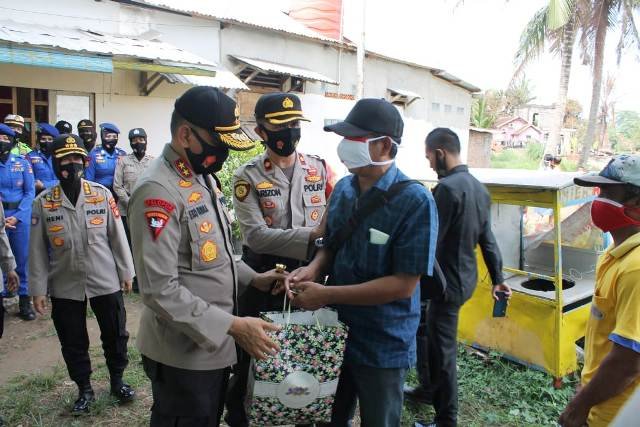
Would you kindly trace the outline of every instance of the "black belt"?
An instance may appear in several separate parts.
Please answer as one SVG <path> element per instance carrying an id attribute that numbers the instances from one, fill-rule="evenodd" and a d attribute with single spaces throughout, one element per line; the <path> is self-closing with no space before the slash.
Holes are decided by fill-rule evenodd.
<path id="1" fill-rule="evenodd" d="M 3 209 L 6 210 L 11 210 L 18 209 L 20 205 L 20 202 L 2 202 Z"/>

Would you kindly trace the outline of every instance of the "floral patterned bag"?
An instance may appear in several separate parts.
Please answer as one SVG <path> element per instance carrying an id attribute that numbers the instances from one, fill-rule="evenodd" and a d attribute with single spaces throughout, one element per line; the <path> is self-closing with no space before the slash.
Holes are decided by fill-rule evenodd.
<path id="1" fill-rule="evenodd" d="M 273 312 L 261 314 L 264 319 L 283 325 L 283 329 L 271 335 L 281 346 L 281 353 L 262 361 L 252 360 L 247 391 L 247 412 L 251 426 L 272 426 L 321 422 L 330 422 L 333 404 L 344 353 L 347 335 L 347 327 L 339 321 L 337 313 L 333 310 L 324 308 L 316 311 Z"/>

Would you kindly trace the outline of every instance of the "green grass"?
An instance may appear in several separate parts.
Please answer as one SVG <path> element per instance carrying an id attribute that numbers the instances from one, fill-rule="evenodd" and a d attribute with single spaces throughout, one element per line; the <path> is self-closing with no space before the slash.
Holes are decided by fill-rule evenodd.
<path id="1" fill-rule="evenodd" d="M 535 170 L 540 167 L 540 158 L 533 158 L 528 154 L 528 150 L 522 149 L 505 149 L 499 153 L 492 154 L 491 159 L 491 167 L 499 169 L 524 169 Z"/>
<path id="2" fill-rule="evenodd" d="M 68 378 L 65 367 L 59 366 L 48 372 L 25 376 L 17 376 L 0 390 L 0 412 L 8 426 L 137 426 L 148 425 L 149 411 L 152 401 L 149 383 L 142 369 L 139 352 L 133 347 L 129 348 L 130 365 L 125 373 L 125 380 L 137 389 L 138 399 L 130 405 L 119 407 L 109 393 L 109 378 L 101 349 L 96 347 L 91 349 L 94 371 L 91 379 L 98 397 L 90 415 L 78 418 L 69 417 L 68 411 L 76 397 L 76 387 Z M 526 426 L 553 425 L 572 394 L 577 379 L 573 377 L 566 378 L 564 388 L 557 390 L 553 388 L 551 377 L 541 372 L 529 369 L 501 359 L 497 353 L 483 356 L 460 345 L 458 363 L 460 405 L 459 424 L 466 426 Z M 416 420 L 432 420 L 433 412 L 430 406 L 406 403 L 402 426 L 412 426 Z M 415 372 L 409 374 L 409 382 L 416 383 Z"/>

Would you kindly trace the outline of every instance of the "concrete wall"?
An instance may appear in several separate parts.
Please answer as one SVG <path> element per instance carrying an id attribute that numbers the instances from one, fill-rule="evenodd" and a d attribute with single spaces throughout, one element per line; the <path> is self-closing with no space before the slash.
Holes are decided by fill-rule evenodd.
<path id="1" fill-rule="evenodd" d="M 325 97 L 325 92 L 356 94 L 356 57 L 354 52 L 323 45 L 317 42 L 235 25 L 224 25 L 221 31 L 221 64 L 230 69 L 236 69 L 239 64 L 228 55 L 239 55 L 313 70 L 339 82 L 339 86 L 322 83 L 306 83 L 305 93 L 301 95 L 304 113 L 313 121 L 302 125 L 301 151 L 318 154 L 325 158 L 339 171 L 346 171 L 337 158 L 336 149 L 341 137 L 323 131 L 325 120 L 343 120 L 356 101 Z M 450 127 L 459 134 L 465 158 L 467 145 L 471 96 L 469 92 L 432 75 L 428 69 L 414 67 L 380 58 L 368 56 L 365 61 L 364 76 L 365 80 L 364 97 L 388 98 L 387 88 L 403 89 L 418 93 L 423 97 L 406 108 L 400 108 L 405 122 L 404 136 L 398 156 L 398 163 L 404 171 L 418 179 L 432 176 L 424 155 L 424 140 L 429 131 L 438 126 Z M 243 111 L 248 110 L 250 97 L 243 95 Z M 441 103 L 440 112 L 432 111 L 432 103 Z M 445 105 L 451 106 L 450 111 L 445 111 Z"/>
<path id="2" fill-rule="evenodd" d="M 476 168 L 489 168 L 491 165 L 491 152 L 492 134 L 487 132 L 482 132 L 470 129 L 469 134 L 468 163 L 469 167 Z"/>
<path id="3" fill-rule="evenodd" d="M 124 134 L 120 139 L 119 146 L 130 152 L 126 135 L 129 129 L 136 127 L 144 127 L 149 137 L 149 152 L 158 155 L 164 144 L 170 140 L 169 123 L 175 98 L 185 91 L 189 86 L 163 83 L 148 97 L 139 96 L 138 87 L 139 72 L 117 70 L 112 74 L 62 70 L 23 66 L 0 64 L 0 85 L 47 89 L 63 94 L 68 92 L 94 95 L 95 122 L 111 122 L 116 124 Z M 50 91 L 50 122 L 54 123 L 56 119 L 54 109 L 56 93 Z M 58 112 L 62 119 L 65 119 L 64 113 Z M 75 132 L 77 121 L 72 123 Z"/>

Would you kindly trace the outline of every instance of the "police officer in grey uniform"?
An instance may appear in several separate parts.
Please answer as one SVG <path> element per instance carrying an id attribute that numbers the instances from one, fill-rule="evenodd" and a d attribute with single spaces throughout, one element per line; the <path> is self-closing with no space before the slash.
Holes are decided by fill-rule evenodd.
<path id="1" fill-rule="evenodd" d="M 243 262 L 234 258 L 229 215 L 221 201 L 222 194 L 216 183 L 215 172 L 219 171 L 231 150 L 244 150 L 255 146 L 240 128 L 238 107 L 234 101 L 216 88 L 202 86 L 191 88 L 176 100 L 171 122 L 172 140 L 141 177 L 129 201 L 128 215 L 139 288 L 144 305 L 136 343 L 142 355 L 144 369 L 151 381 L 154 401 L 151 417 L 151 426 L 212 426 L 220 424 L 230 366 L 237 362 L 234 341 L 254 357 L 261 359 L 278 351 L 278 345 L 266 334 L 279 328 L 260 319 L 236 316 L 237 296 L 249 285 L 266 290 L 277 280 L 283 280 L 284 276 L 273 271 L 258 274 Z"/>
<path id="2" fill-rule="evenodd" d="M 123 382 L 122 375 L 128 363 L 127 350 L 128 334 L 126 330 L 126 315 L 122 291 L 129 292 L 134 274 L 132 259 L 117 205 L 108 189 L 102 185 L 82 179 L 87 153 L 79 136 L 66 134 L 55 139 L 52 149 L 54 171 L 61 183 L 43 191 L 33 202 L 31 225 L 29 269 L 30 285 L 36 311 L 41 315 L 45 314 L 47 289 L 51 297 L 51 316 L 61 344 L 62 352 L 70 377 L 78 385 L 79 395 L 71 411 L 75 415 L 87 412 L 94 398 L 90 380 L 91 368 L 86 320 L 87 299 L 95 315 L 101 332 L 101 338 L 111 382 L 111 393 L 124 403 L 132 400 L 135 394 L 132 388 Z"/>
<path id="3" fill-rule="evenodd" d="M 243 260 L 258 272 L 270 270 L 277 264 L 284 264 L 290 271 L 300 267 L 308 258 L 315 239 L 323 234 L 320 225 L 332 187 L 332 173 L 323 160 L 316 156 L 300 153 L 296 149 L 301 136 L 300 121 L 310 121 L 303 116 L 300 99 L 292 93 L 272 93 L 261 96 L 255 106 L 256 130 L 266 144 L 266 151 L 239 168 L 234 174 L 234 207 L 244 239 Z M 248 422 L 244 407 L 250 359 L 247 353 L 239 350 L 240 360 L 234 368 L 226 403 L 228 412 L 224 420 L 232 427 L 248 426 Z M 281 297 L 253 288 L 247 290 L 240 300 L 240 315 L 257 316 L 260 312 L 281 310 L 283 302 Z"/>
<path id="4" fill-rule="evenodd" d="M 12 252 L 8 237 L 5 230 L 5 221 L 4 210 L 0 203 L 0 283 L 2 283 L 2 274 L 7 275 L 7 290 L 10 292 L 16 292 L 19 284 L 19 278 L 15 270 L 17 266 L 14 256 Z M 0 338 L 2 338 L 4 327 L 4 316 L 5 312 L 3 304 L 3 297 L 0 291 Z M 0 421 L 0 427 L 2 424 Z"/>
<path id="5" fill-rule="evenodd" d="M 113 190 L 118 199 L 118 205 L 129 244 L 130 244 L 130 233 L 126 216 L 129 199 L 133 191 L 135 185 L 138 179 L 149 166 L 153 156 L 146 154 L 147 146 L 147 136 L 146 131 L 142 128 L 135 128 L 130 130 L 128 136 L 132 150 L 132 153 L 118 159 L 115 167 L 113 185 Z M 134 292 L 138 292 L 137 281 L 134 277 L 133 288 Z"/>

